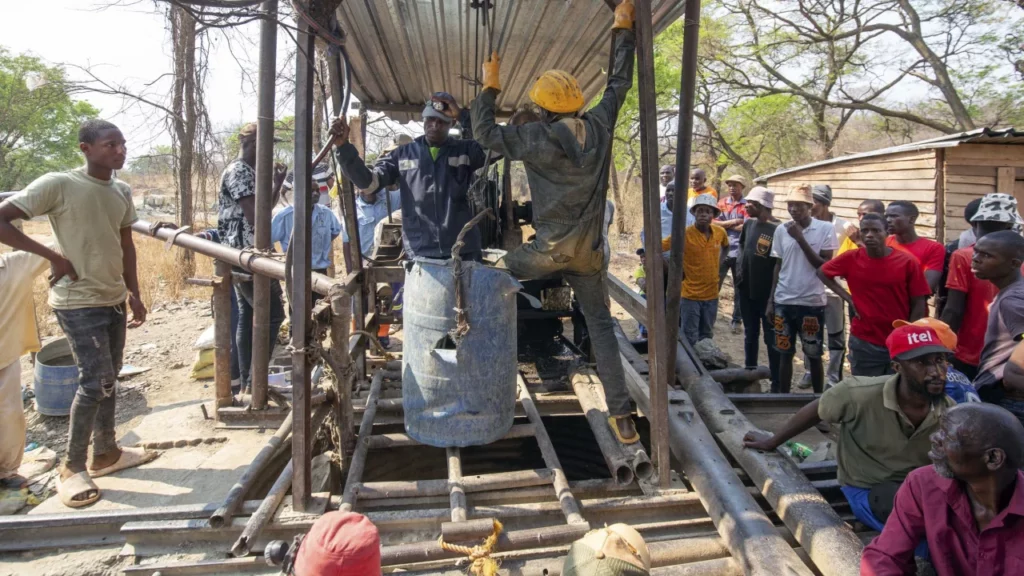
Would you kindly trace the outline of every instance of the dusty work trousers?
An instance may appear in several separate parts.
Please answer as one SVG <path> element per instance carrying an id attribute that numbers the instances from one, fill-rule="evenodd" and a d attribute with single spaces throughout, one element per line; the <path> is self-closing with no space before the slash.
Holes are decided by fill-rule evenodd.
<path id="1" fill-rule="evenodd" d="M 602 267 L 590 274 L 581 274 L 566 272 L 560 274 L 572 288 L 584 317 L 597 361 L 598 373 L 604 388 L 609 415 L 614 416 L 628 415 L 632 412 L 616 337 L 614 331 L 615 322 L 611 315 L 607 297 L 606 275 Z M 520 258 L 525 255 L 521 250 L 511 252 L 503 261 L 516 278 L 535 278 L 539 275 L 530 267 L 530 257 Z M 545 278 L 553 274 L 544 274 Z"/>
<path id="2" fill-rule="evenodd" d="M 588 276 L 570 275 L 565 273 L 564 278 L 573 290 L 584 316 L 598 365 L 598 373 L 604 388 L 609 414 L 614 417 L 631 414 L 630 398 L 627 390 L 617 341 L 614 331 L 615 322 L 611 315 L 607 300 L 606 276 L 602 271 Z"/>
<path id="3" fill-rule="evenodd" d="M 67 456 L 68 467 L 72 469 L 85 469 L 90 439 L 92 439 L 94 454 L 105 454 L 117 448 L 115 433 L 116 388 L 117 376 L 121 368 L 126 335 L 126 320 L 124 303 L 116 306 L 55 311 L 59 323 L 67 338 L 79 372 L 79 386 L 71 408 Z"/>
<path id="4" fill-rule="evenodd" d="M 0 479 L 7 478 L 16 474 L 21 464 L 25 446 L 25 436 L 26 426 L 22 404 L 21 385 L 21 367 L 19 359 L 9 365 L 0 369 Z"/>

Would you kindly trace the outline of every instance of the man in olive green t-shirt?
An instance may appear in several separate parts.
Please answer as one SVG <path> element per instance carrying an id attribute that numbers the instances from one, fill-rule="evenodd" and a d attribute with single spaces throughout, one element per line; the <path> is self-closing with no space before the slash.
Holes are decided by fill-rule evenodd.
<path id="1" fill-rule="evenodd" d="M 840 425 L 837 456 L 839 484 L 857 518 L 874 529 L 881 530 L 897 488 L 907 475 L 916 468 L 929 464 L 930 437 L 938 428 L 940 416 L 956 403 L 945 394 L 947 354 L 952 352 L 942 345 L 936 332 L 930 327 L 911 324 L 893 329 L 886 342 L 897 375 L 877 377 L 848 377 L 800 410 L 772 438 L 764 438 L 756 432 L 748 432 L 743 441 L 748 448 L 770 451 L 822 421 Z"/>
<path id="2" fill-rule="evenodd" d="M 122 361 L 126 330 L 144 323 L 147 312 L 140 298 L 131 226 L 137 219 L 129 186 L 113 177 L 113 171 L 122 168 L 126 154 L 124 137 L 116 125 L 100 120 L 89 120 L 79 128 L 79 144 L 87 166 L 65 172 L 47 174 L 32 182 L 20 193 L 0 205 L 0 243 L 41 256 L 50 262 L 51 270 L 49 301 L 69 342 L 79 370 L 79 387 L 71 408 L 67 457 L 62 467 L 58 491 L 65 506 L 83 507 L 99 499 L 99 490 L 91 478 L 150 461 L 155 455 L 137 448 L 119 449 L 115 439 L 115 385 Z M 16 229 L 11 221 L 46 216 L 56 238 L 56 251 L 39 244 Z M 94 441 L 92 462 L 86 463 L 90 439 Z M 126 303 L 133 317 L 129 324 L 126 319 Z"/>

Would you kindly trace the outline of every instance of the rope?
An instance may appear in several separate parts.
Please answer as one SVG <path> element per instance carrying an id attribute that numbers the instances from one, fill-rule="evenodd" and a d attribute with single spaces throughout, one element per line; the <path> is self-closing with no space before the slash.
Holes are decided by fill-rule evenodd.
<path id="1" fill-rule="evenodd" d="M 495 218 L 492 208 L 488 208 L 472 218 L 461 230 L 451 250 L 451 255 L 454 262 L 453 273 L 455 285 L 455 299 L 456 327 L 449 331 L 449 336 L 453 343 L 457 346 L 469 331 L 470 327 L 468 322 L 464 291 L 462 284 L 463 264 L 460 253 L 465 244 L 464 239 L 466 234 L 485 217 Z"/>
<path id="2" fill-rule="evenodd" d="M 443 550 L 467 556 L 471 562 L 469 569 L 470 574 L 477 576 L 496 576 L 498 572 L 498 562 L 489 556 L 494 552 L 499 537 L 503 529 L 502 523 L 496 519 L 493 522 L 493 531 L 484 541 L 481 545 L 470 547 L 447 543 L 443 540 L 443 536 L 439 536 L 438 543 Z"/>

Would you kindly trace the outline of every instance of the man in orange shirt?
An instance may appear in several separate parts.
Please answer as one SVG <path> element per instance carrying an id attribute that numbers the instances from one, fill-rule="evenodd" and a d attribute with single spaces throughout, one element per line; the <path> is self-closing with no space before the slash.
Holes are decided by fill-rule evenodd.
<path id="1" fill-rule="evenodd" d="M 975 247 L 971 246 L 955 251 L 950 258 L 946 287 L 948 291 L 947 298 L 941 317 L 958 336 L 953 365 L 972 380 L 976 377 L 987 326 L 990 306 L 999 289 L 989 281 L 977 278 L 971 270 Z M 1018 217 L 1016 199 L 1007 194 L 990 194 L 985 196 L 971 220 L 975 236 L 979 239 L 993 232 L 1012 229 Z"/>
<path id="2" fill-rule="evenodd" d="M 910 253 L 920 262 L 930 289 L 934 293 L 939 285 L 945 260 L 945 248 L 941 243 L 925 238 L 919 237 L 915 229 L 915 224 L 919 214 L 919 209 L 912 202 L 901 200 L 890 202 L 885 211 L 885 218 L 887 223 L 889 236 L 886 241 L 886 246 Z"/>
<path id="3" fill-rule="evenodd" d="M 690 177 L 690 186 L 687 197 L 687 209 L 692 208 L 696 197 L 702 194 L 709 194 L 717 201 L 719 194 L 714 188 L 706 186 L 707 177 L 704 170 L 697 168 L 692 171 Z"/>
<path id="4" fill-rule="evenodd" d="M 694 199 L 694 204 L 690 211 L 695 218 L 695 224 L 685 229 L 685 249 L 683 253 L 683 279 L 681 287 L 680 316 L 683 332 L 689 343 L 694 346 L 699 340 L 713 338 L 713 330 L 718 308 L 718 270 L 729 249 L 728 237 L 724 229 L 710 222 L 720 214 L 715 198 L 708 194 L 703 194 Z M 663 250 L 669 250 L 672 241 L 670 237 L 662 241 Z"/>

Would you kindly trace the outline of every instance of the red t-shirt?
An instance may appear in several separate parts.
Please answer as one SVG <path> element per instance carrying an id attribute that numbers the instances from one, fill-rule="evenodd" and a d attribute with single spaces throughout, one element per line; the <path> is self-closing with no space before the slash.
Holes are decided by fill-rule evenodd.
<path id="1" fill-rule="evenodd" d="M 851 333 L 862 340 L 880 346 L 885 346 L 886 339 L 893 329 L 892 324 L 894 320 L 908 320 L 911 306 L 910 301 L 912 297 L 927 296 L 931 293 L 920 264 L 910 255 L 895 249 L 886 257 L 878 259 L 869 257 L 864 247 L 846 252 L 824 264 L 820 270 L 829 278 L 842 277 L 846 279 L 858 316 L 852 320 Z"/>
<path id="2" fill-rule="evenodd" d="M 978 279 L 971 270 L 974 247 L 956 250 L 950 257 L 946 288 L 966 293 L 966 300 L 958 335 L 958 340 L 955 352 L 956 358 L 965 363 L 974 366 L 979 364 L 987 327 L 990 306 L 999 291 L 995 285 L 988 281 Z"/>
<path id="3" fill-rule="evenodd" d="M 943 270 L 945 261 L 945 249 L 942 244 L 933 240 L 922 238 L 907 244 L 900 244 L 895 235 L 889 235 L 886 240 L 886 246 L 894 248 L 910 254 L 916 258 L 924 270 L 932 270 L 940 272 Z"/>

